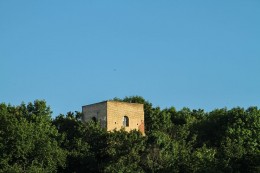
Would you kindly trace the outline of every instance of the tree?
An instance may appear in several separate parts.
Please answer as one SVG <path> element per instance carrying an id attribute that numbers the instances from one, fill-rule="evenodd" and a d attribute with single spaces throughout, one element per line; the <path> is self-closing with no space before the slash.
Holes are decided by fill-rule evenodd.
<path id="1" fill-rule="evenodd" d="M 110 133 L 109 133 L 107 141 L 107 146 L 105 150 L 107 154 L 107 158 L 104 167 L 104 172 L 116 172 L 114 173 L 121 172 L 130 172 L 128 173 L 135 172 L 144 172 L 144 171 L 141 164 L 143 157 L 142 159 L 145 149 L 146 136 L 145 138 L 140 132 L 136 131 L 127 132 L 123 130 L 119 130 L 121 131 L 114 131 Z"/>
<path id="2" fill-rule="evenodd" d="M 220 163 L 222 168 L 226 171 L 233 172 L 259 172 L 260 168 L 260 110 L 257 109 L 257 107 L 251 107 L 246 110 L 240 107 L 231 109 L 227 113 L 227 124 L 225 132 L 224 138 L 220 141 L 221 145 L 219 149 L 219 157 L 221 157 Z"/>
<path id="3" fill-rule="evenodd" d="M 146 155 L 145 166 L 146 172 L 166 172 L 171 170 L 171 172 L 175 172 L 174 167 L 174 159 L 176 158 L 173 151 L 174 149 L 173 141 L 169 135 L 161 131 L 153 131 L 148 137 L 148 141 L 146 149 Z"/>
<path id="4" fill-rule="evenodd" d="M 53 120 L 53 124 L 55 125 L 59 132 L 63 137 L 60 141 L 61 141 L 61 145 L 63 149 L 67 152 L 66 166 L 65 168 L 63 167 L 59 168 L 59 172 L 69 173 L 72 172 L 78 172 L 76 173 L 85 172 L 96 172 L 97 166 L 97 162 L 94 156 L 94 153 L 90 151 L 90 147 L 91 147 L 86 141 L 84 137 L 85 137 L 86 130 L 85 125 L 81 120 L 82 113 L 78 112 L 69 112 L 65 115 L 67 116 L 62 115 L 62 114 L 58 116 Z"/>
<path id="5" fill-rule="evenodd" d="M 45 101 L 36 100 L 34 103 L 30 103 L 26 106 L 24 103 L 19 106 L 14 106 L 2 104 L 0 106 L 0 172 L 56 172 L 58 166 L 64 167 L 66 154 L 60 147 L 56 139 L 59 138 L 59 134 L 55 127 L 51 123 L 51 112 Z"/>
<path id="6" fill-rule="evenodd" d="M 53 121 L 51 118 L 51 111 L 44 101 L 36 100 L 34 103 L 22 104 L 18 106 L 13 106 L 4 104 L 0 104 L 0 172 L 79 172 L 170 172 L 177 173 L 186 172 L 199 173 L 208 172 L 212 173 L 229 172 L 250 172 L 255 173 L 260 172 L 260 110 L 256 107 L 250 107 L 246 109 L 238 107 L 231 109 L 216 109 L 206 114 L 202 109 L 192 110 L 188 108 L 184 108 L 178 111 L 173 107 L 167 108 L 162 110 L 158 107 L 154 108 L 151 103 L 138 96 L 115 99 L 133 103 L 143 103 L 145 112 L 146 136 L 142 136 L 138 131 L 127 132 L 123 130 L 108 132 L 100 126 L 100 122 L 90 121 L 85 123 L 81 120 L 82 114 L 79 112 L 69 112 L 65 115 L 59 115 Z"/>

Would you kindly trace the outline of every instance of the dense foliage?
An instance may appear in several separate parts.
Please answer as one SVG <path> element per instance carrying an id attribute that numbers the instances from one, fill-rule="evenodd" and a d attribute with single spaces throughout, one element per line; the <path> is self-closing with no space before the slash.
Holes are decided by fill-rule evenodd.
<path id="1" fill-rule="evenodd" d="M 184 108 L 178 111 L 173 107 L 161 110 L 159 107 L 153 107 L 151 103 L 138 96 L 121 99 L 116 98 L 113 100 L 136 103 L 143 103 L 145 110 L 145 121 L 146 135 L 142 136 L 138 131 L 133 131 L 128 133 L 123 130 L 120 131 L 108 132 L 104 129 L 100 128 L 99 123 L 91 121 L 87 123 L 81 122 L 81 112 L 69 112 L 65 115 L 60 115 L 53 119 L 51 117 L 51 111 L 44 101 L 37 100 L 33 103 L 16 106 L 0 104 L 0 172 L 62 172 L 66 173 L 77 172 L 169 172 L 175 173 L 198 172 L 200 173 L 205 172 L 219 173 L 224 172 L 256 172 L 260 172 L 260 110 L 256 107 L 250 107 L 246 109 L 238 107 L 230 110 L 226 109 L 217 109 L 207 113 L 202 110 L 191 110 L 188 108 Z"/>

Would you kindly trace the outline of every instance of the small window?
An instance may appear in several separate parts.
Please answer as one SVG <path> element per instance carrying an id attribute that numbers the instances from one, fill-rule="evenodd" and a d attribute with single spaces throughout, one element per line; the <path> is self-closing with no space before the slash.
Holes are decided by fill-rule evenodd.
<path id="1" fill-rule="evenodd" d="M 96 117 L 92 117 L 92 122 L 93 120 L 96 124 L 97 121 L 97 118 Z"/>
<path id="2" fill-rule="evenodd" d="M 123 126 L 125 127 L 129 127 L 129 118 L 126 116 L 124 116 L 123 121 Z"/>

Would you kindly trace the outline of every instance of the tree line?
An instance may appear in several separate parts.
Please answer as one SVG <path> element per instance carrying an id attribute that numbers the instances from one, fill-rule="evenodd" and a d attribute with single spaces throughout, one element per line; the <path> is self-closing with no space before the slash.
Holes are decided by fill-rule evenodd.
<path id="1" fill-rule="evenodd" d="M 125 132 L 123 129 L 119 131 L 108 132 L 100 127 L 99 123 L 92 121 L 85 123 L 81 121 L 82 112 L 69 112 L 65 115 L 61 114 L 51 119 L 51 110 L 45 101 L 39 100 L 27 104 L 23 103 L 17 106 L 8 105 L 4 103 L 0 104 L 0 172 L 6 173 L 21 172 L 27 173 L 34 172 L 59 172 L 63 173 L 100 172 L 114 173 L 123 172 L 149 172 L 153 173 L 157 172 L 190 173 L 188 172 L 201 173 L 219 173 L 226 172 L 231 173 L 260 172 L 260 110 L 256 107 L 250 107 L 246 109 L 239 107 L 228 109 L 224 108 L 206 112 L 202 109 L 194 110 L 187 108 L 177 110 L 173 107 L 162 109 L 159 107 L 154 107 L 150 102 L 139 96 L 133 96 L 122 99 L 116 98 L 113 100 L 135 103 L 140 103 L 144 104 L 145 119 L 145 137 L 138 131 Z"/>

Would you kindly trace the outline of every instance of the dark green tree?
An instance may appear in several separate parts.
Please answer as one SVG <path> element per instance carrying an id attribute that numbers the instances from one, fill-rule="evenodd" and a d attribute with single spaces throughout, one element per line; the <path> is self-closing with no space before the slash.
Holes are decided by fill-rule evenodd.
<path id="1" fill-rule="evenodd" d="M 63 167 L 65 166 L 65 161 L 66 153 L 61 149 L 57 140 L 59 138 L 59 134 L 57 130 L 51 123 L 51 113 L 50 108 L 46 105 L 45 101 L 36 100 L 34 103 L 30 103 L 26 106 L 24 103 L 19 106 L 14 106 L 3 104 L 0 105 L 0 172 L 56 172 L 58 166 Z"/>
<path id="2" fill-rule="evenodd" d="M 81 120 L 81 113 L 77 112 L 73 113 L 69 112 L 65 115 L 67 116 L 62 115 L 62 114 L 58 116 L 53 120 L 53 124 L 55 125 L 59 132 L 62 136 L 62 139 L 60 139 L 62 148 L 67 152 L 66 167 L 61 167 L 59 168 L 59 172 L 67 172 L 65 173 L 74 172 L 78 172 L 76 173 L 85 172 L 96 172 L 97 166 L 97 162 L 94 155 L 94 152 L 91 152 L 91 147 L 88 143 L 85 138 L 87 132 L 86 129 L 86 124 L 84 124 Z"/>
<path id="3" fill-rule="evenodd" d="M 144 172 L 143 168 L 142 167 L 142 162 L 143 160 L 146 142 L 146 137 L 142 136 L 141 132 L 135 131 L 127 132 L 123 130 L 119 130 L 121 131 L 116 131 L 110 132 L 108 136 L 107 143 L 108 144 L 105 150 L 107 154 L 107 159 L 103 169 L 104 172 L 112 172 L 116 173 L 121 172 L 121 173 L 130 172 L 128 173 L 135 172 Z"/>
<path id="4" fill-rule="evenodd" d="M 257 107 L 251 107 L 246 110 L 239 108 L 234 108 L 228 111 L 226 115 L 227 123 L 225 131 L 225 134 L 220 142 L 219 152 L 220 162 L 220 167 L 222 167 L 225 172 L 260 172 L 260 110 L 257 109 Z"/>

